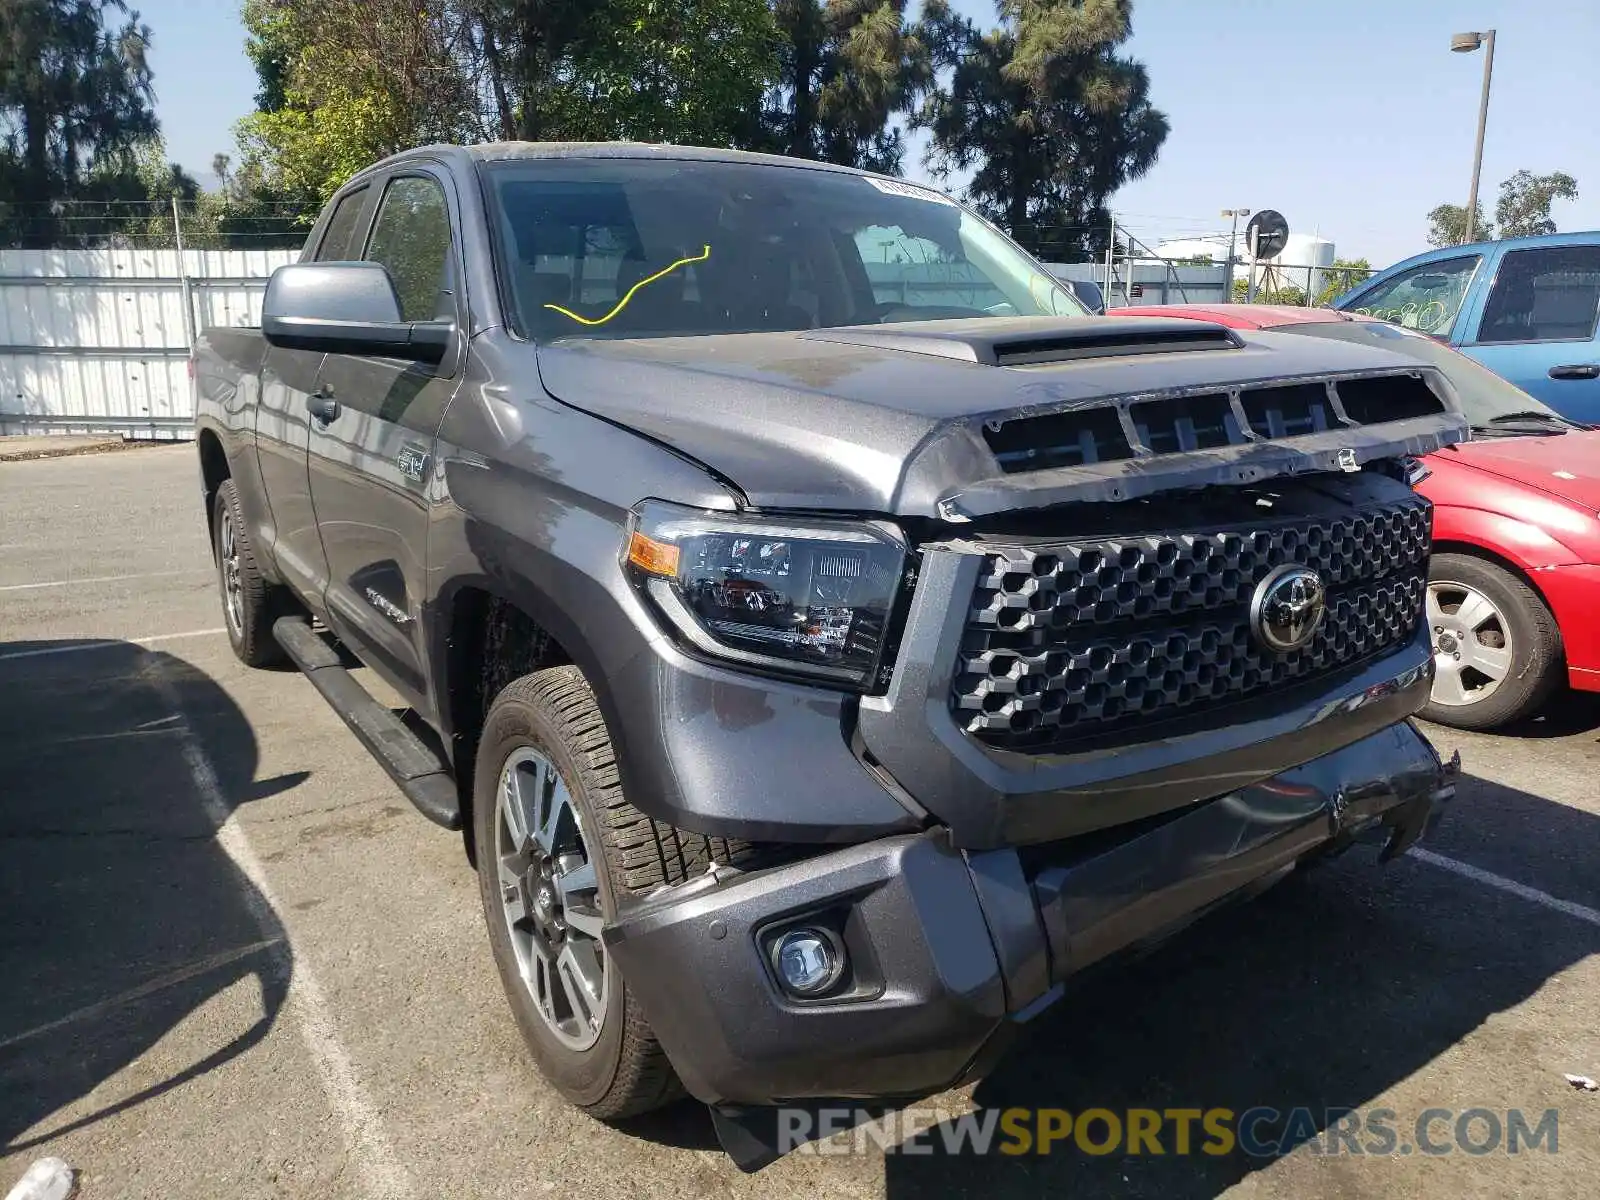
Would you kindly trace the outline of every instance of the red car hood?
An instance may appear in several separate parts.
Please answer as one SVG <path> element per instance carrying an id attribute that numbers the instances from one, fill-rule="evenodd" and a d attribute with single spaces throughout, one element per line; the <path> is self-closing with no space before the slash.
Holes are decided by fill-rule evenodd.
<path id="1" fill-rule="evenodd" d="M 1558 436 L 1495 437 L 1461 444 L 1438 455 L 1545 491 L 1595 512 L 1600 512 L 1600 431 L 1574 431 Z"/>

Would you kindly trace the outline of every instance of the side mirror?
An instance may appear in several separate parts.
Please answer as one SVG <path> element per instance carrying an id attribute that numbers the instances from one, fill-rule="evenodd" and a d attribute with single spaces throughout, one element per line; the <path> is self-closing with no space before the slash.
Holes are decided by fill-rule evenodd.
<path id="1" fill-rule="evenodd" d="M 433 364 L 440 363 L 451 343 L 455 329 L 452 321 L 404 322 L 392 279 L 384 265 L 371 262 L 323 262 L 286 265 L 277 269 L 269 280 L 263 305 L 262 332 L 270 346 L 330 353 L 397 358 Z"/>

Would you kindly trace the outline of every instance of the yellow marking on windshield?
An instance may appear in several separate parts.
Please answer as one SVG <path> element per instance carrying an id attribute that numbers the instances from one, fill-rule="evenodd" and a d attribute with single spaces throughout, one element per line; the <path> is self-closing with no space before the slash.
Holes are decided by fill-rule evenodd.
<path id="1" fill-rule="evenodd" d="M 546 303 L 543 307 L 557 312 L 587 326 L 598 326 L 610 321 L 622 311 L 640 289 L 682 267 L 706 261 L 711 254 L 711 247 L 706 243 L 700 255 L 680 259 L 659 271 L 635 283 L 607 314 L 597 319 L 586 318 L 560 305 Z"/>

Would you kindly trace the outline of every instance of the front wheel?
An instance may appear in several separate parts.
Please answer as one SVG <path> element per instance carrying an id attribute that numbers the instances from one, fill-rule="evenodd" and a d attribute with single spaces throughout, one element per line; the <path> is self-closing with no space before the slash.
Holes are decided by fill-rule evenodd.
<path id="1" fill-rule="evenodd" d="M 658 1107 L 679 1095 L 677 1078 L 600 939 L 603 923 L 616 915 L 618 900 L 629 893 L 622 859 L 651 823 L 623 800 L 610 738 L 591 689 L 574 666 L 539 671 L 509 683 L 491 705 L 477 752 L 473 799 L 478 875 L 491 946 L 513 1014 L 542 1074 L 569 1100 L 600 1119 L 618 1119 Z"/>
<path id="2" fill-rule="evenodd" d="M 1467 730 L 1486 730 L 1534 715 L 1565 676 L 1560 632 L 1551 613 L 1537 593 L 1520 578 L 1496 564 L 1468 555 L 1444 553 L 1433 558 L 1427 592 L 1427 616 L 1434 652 L 1436 675 L 1429 702 L 1421 714 L 1425 719 Z"/>

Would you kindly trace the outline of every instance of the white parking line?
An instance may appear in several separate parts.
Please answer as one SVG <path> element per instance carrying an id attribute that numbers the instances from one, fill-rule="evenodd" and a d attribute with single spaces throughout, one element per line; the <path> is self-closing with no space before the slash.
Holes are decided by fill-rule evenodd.
<path id="1" fill-rule="evenodd" d="M 1419 847 L 1414 847 L 1407 851 L 1409 855 L 1421 861 L 1558 912 L 1600 928 L 1600 910 L 1560 898 L 1510 879 Z"/>
<path id="2" fill-rule="evenodd" d="M 226 628 L 216 627 L 212 628 L 129 639 L 107 639 L 0 654 L 0 662 L 13 660 L 97 650 L 128 644 L 148 646 L 164 642 L 210 636 L 226 633 Z"/>
<path id="3" fill-rule="evenodd" d="M 89 577 L 22 584 L 0 585 L 0 592 L 7 592 L 64 587 L 79 585 L 169 577 L 192 574 L 211 574 L 210 568 L 187 568 L 154 572 L 96 577 Z"/>
<path id="4" fill-rule="evenodd" d="M 364 1193 L 379 1200 L 403 1200 L 416 1194 L 410 1174 L 397 1158 L 378 1111 L 361 1082 L 349 1054 L 340 1041 L 329 1002 L 307 959 L 295 958 L 285 1010 L 298 1024 L 303 1040 L 317 1068 L 331 1110 L 340 1127 L 349 1154 L 365 1184 Z M 280 906 L 245 832 L 230 809 L 212 765 L 184 714 L 176 687 L 156 661 L 148 677 L 176 717 L 174 727 L 188 772 L 206 813 L 217 827 L 217 843 L 251 884 L 243 896 L 267 938 L 285 925 L 277 915 Z M 291 948 L 280 945 L 280 951 L 287 955 Z"/>

